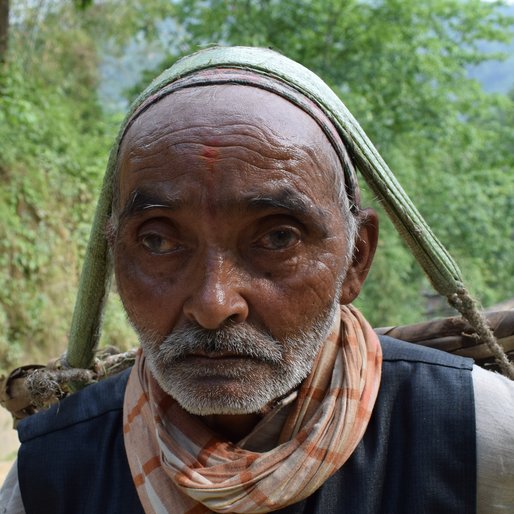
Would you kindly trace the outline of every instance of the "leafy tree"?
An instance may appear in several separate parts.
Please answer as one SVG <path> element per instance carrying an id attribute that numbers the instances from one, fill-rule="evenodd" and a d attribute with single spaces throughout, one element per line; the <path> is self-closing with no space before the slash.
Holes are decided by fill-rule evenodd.
<path id="1" fill-rule="evenodd" d="M 81 260 L 88 237 L 90 221 L 113 133 L 104 117 L 96 96 L 98 81 L 96 43 L 84 28 L 82 16 L 70 5 L 54 4 L 43 12 L 35 7 L 26 6 L 23 11 L 17 12 L 11 32 L 11 52 L 18 58 L 6 62 L 0 77 L 0 223 L 0 370 L 27 358 L 45 359 L 60 354 L 65 348 Z M 112 318 L 119 318 L 119 309 L 108 317 L 111 335 L 121 329 L 112 326 Z"/>

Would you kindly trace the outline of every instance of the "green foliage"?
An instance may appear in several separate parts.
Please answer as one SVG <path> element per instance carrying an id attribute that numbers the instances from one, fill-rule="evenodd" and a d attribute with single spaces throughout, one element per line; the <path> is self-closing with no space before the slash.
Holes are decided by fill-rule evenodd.
<path id="1" fill-rule="evenodd" d="M 35 32 L 31 15 L 16 26 L 12 43 L 12 55 L 20 56 L 3 67 L 0 79 L 0 248 L 0 370 L 28 357 L 45 360 L 64 352 L 81 260 L 88 237 L 90 221 L 108 151 L 111 136 L 96 98 L 97 74 L 96 50 L 92 39 L 81 29 L 80 21 L 71 9 L 64 8 L 48 14 Z M 31 40 L 31 52 L 24 53 L 26 41 Z M 81 66 L 75 66 L 80 58 L 85 59 Z M 58 28 L 64 23 L 66 30 Z"/>
<path id="2" fill-rule="evenodd" d="M 87 8 L 92 4 L 92 0 L 74 0 L 74 3 L 78 8 L 83 10 Z"/>

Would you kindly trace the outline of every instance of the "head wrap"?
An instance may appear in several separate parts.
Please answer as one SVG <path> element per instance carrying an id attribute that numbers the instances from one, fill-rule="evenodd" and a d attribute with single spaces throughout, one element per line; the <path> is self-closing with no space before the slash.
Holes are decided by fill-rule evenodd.
<path id="1" fill-rule="evenodd" d="M 392 220 L 401 236 L 407 244 L 438 292 L 449 297 L 466 293 L 458 267 L 427 225 L 369 139 L 343 103 L 319 77 L 298 63 L 272 50 L 247 47 L 212 47 L 182 58 L 155 79 L 135 101 L 122 125 L 117 139 L 112 149 L 94 221 L 83 268 L 72 323 L 67 359 L 69 364 L 76 367 L 89 367 L 98 338 L 102 310 L 111 275 L 105 229 L 111 210 L 118 152 L 122 137 L 131 121 L 150 103 L 180 82 L 199 85 L 218 79 L 222 74 L 204 73 L 209 70 L 232 70 L 230 81 L 244 84 L 252 75 L 252 85 L 260 81 L 266 88 L 294 102 L 319 108 L 334 126 L 324 132 L 337 133 L 353 164 L 362 174 Z M 351 166 L 342 166 L 345 170 L 345 186 L 351 202 L 357 191 L 356 180 Z"/>
<path id="2" fill-rule="evenodd" d="M 123 130 L 120 134 L 120 142 L 135 120 L 150 107 L 164 97 L 180 90 L 195 87 L 229 84 L 256 87 L 273 93 L 286 99 L 310 115 L 322 130 L 334 149 L 341 163 L 344 175 L 344 184 L 346 195 L 349 201 L 350 209 L 354 210 L 359 206 L 360 200 L 359 189 L 354 167 L 338 133 L 334 126 L 319 106 L 309 98 L 296 89 L 281 81 L 269 75 L 258 74 L 250 70 L 231 68 L 216 68 L 212 69 L 201 69 L 167 84 L 148 96 L 133 110 L 123 126 Z"/>

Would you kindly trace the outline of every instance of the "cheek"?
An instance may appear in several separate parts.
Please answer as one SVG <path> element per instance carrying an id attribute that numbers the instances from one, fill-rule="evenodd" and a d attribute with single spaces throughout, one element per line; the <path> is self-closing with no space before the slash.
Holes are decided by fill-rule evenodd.
<path id="1" fill-rule="evenodd" d="M 158 272 L 149 273 L 131 256 L 130 252 L 123 248 L 120 244 L 115 251 L 114 265 L 117 287 L 122 301 L 130 321 L 139 329 L 144 329 L 154 331 L 160 334 L 168 334 L 175 318 L 174 312 L 179 308 L 173 301 L 176 295 L 170 294 L 170 290 L 173 286 L 173 282 L 170 277 Z"/>
<path id="2" fill-rule="evenodd" d="M 337 288 L 340 281 L 340 276 L 344 270 L 336 255 L 328 252 L 319 255 L 315 258 L 303 260 L 298 265 L 294 273 L 281 280 L 268 279 L 265 286 L 257 287 L 253 290 L 259 295 L 259 302 L 264 312 L 261 317 L 267 320 L 273 335 L 280 339 L 292 331 L 296 331 L 300 328 L 306 328 L 331 306 L 338 292 Z M 272 319 L 274 326 L 270 326 Z"/>

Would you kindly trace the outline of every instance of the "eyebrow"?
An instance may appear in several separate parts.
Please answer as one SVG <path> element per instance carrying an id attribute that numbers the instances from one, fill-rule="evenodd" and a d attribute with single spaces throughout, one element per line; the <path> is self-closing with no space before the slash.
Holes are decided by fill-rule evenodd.
<path id="1" fill-rule="evenodd" d="M 322 217 L 326 216 L 326 211 L 318 206 L 314 205 L 313 202 L 294 190 L 284 189 L 277 194 L 271 195 L 265 195 L 261 194 L 253 195 L 243 195 L 241 202 L 251 210 L 280 209 L 286 210 L 303 217 L 315 215 Z"/>
<path id="2" fill-rule="evenodd" d="M 252 195 L 247 197 L 243 196 L 243 203 L 251 210 L 257 210 L 276 209 L 288 211 L 288 213 L 301 219 L 307 221 L 312 225 L 325 237 L 328 232 L 328 228 L 325 220 L 329 219 L 330 215 L 329 211 L 315 204 L 307 197 L 292 188 L 285 188 L 272 195 Z"/>
<path id="3" fill-rule="evenodd" d="M 330 217 L 330 212 L 314 203 L 307 197 L 293 188 L 285 187 L 273 193 L 246 193 L 235 199 L 229 199 L 219 208 L 226 211 L 233 210 L 240 211 L 249 210 L 254 211 L 277 210 L 286 211 L 291 215 L 296 216 L 302 220 L 308 221 L 323 233 L 327 233 L 327 227 L 324 221 Z M 137 188 L 130 195 L 120 215 L 120 221 L 136 216 L 148 210 L 155 209 L 162 209 L 172 211 L 177 211 L 188 203 L 184 198 L 169 193 L 149 192 Z"/>
<path id="4" fill-rule="evenodd" d="M 150 193 L 136 188 L 130 195 L 120 215 L 120 221 L 133 217 L 147 210 L 154 209 L 178 210 L 185 202 L 177 196 L 166 194 Z"/>

